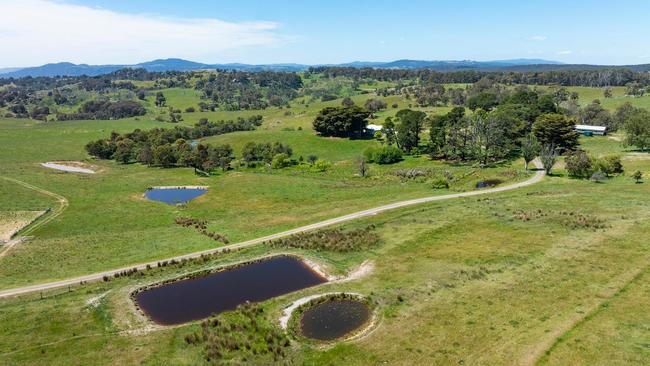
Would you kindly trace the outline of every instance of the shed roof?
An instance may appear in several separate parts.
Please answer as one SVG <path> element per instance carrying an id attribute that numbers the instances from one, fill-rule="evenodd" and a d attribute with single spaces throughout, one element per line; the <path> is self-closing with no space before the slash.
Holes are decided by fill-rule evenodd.
<path id="1" fill-rule="evenodd" d="M 596 131 L 602 132 L 606 131 L 606 128 L 608 127 L 602 126 L 582 125 L 575 125 L 575 129 L 579 130 Z"/>
<path id="2" fill-rule="evenodd" d="M 365 129 L 378 131 L 383 129 L 383 125 L 369 124 L 365 127 L 367 128 Z"/>

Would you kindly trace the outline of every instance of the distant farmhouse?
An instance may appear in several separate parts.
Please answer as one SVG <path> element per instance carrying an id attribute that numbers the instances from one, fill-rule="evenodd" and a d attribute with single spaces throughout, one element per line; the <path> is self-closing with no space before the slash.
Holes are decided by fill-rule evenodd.
<path id="1" fill-rule="evenodd" d="M 586 136 L 591 136 L 596 135 L 601 136 L 606 135 L 606 129 L 608 129 L 604 126 L 579 125 L 576 125 L 575 128 L 576 131 Z"/>

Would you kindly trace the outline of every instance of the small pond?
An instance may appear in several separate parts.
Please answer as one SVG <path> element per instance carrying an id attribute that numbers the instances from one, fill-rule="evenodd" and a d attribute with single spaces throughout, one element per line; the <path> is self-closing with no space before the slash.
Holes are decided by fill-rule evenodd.
<path id="1" fill-rule="evenodd" d="M 315 272 L 298 258 L 289 256 L 280 256 L 264 260 L 245 264 L 229 269 L 199 277 L 175 282 L 150 289 L 135 294 L 135 300 L 144 313 L 157 323 L 164 325 L 172 325 L 205 318 L 213 314 L 234 309 L 239 305 L 248 301 L 253 302 L 260 302 L 281 295 L 323 283 L 327 280 Z"/>
<path id="2" fill-rule="evenodd" d="M 145 193 L 145 197 L 150 200 L 158 201 L 173 205 L 187 202 L 208 192 L 206 188 L 150 188 Z"/>
<path id="3" fill-rule="evenodd" d="M 367 304 L 361 301 L 352 299 L 343 299 L 341 300 L 335 300 L 316 305 L 310 308 L 303 313 L 300 322 L 301 333 L 305 337 L 323 341 L 329 341 L 341 338 L 358 329 L 369 321 L 371 312 Z"/>
<path id="4" fill-rule="evenodd" d="M 476 187 L 477 188 L 486 188 L 495 186 L 500 184 L 504 182 L 503 181 L 499 179 L 488 179 L 481 181 L 477 182 Z"/>

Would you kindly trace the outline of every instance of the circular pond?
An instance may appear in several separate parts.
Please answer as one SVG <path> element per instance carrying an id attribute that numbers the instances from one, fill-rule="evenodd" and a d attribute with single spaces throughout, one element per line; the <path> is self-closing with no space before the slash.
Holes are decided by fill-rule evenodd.
<path id="1" fill-rule="evenodd" d="M 330 341 L 342 338 L 352 333 L 360 328 L 368 322 L 371 317 L 371 310 L 365 302 L 355 299 L 334 299 L 313 306 L 304 311 L 300 320 L 300 330 L 303 336 L 309 338 L 322 341 Z"/>

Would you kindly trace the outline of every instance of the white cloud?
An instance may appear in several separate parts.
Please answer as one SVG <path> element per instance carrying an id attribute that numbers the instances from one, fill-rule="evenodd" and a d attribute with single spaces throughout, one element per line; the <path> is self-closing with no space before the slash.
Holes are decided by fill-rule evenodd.
<path id="1" fill-rule="evenodd" d="M 528 39 L 532 41 L 544 41 L 548 38 L 546 36 L 540 35 L 532 35 L 534 36 L 530 36 Z"/>
<path id="2" fill-rule="evenodd" d="M 571 50 L 563 50 L 565 51 L 560 51 L 556 53 L 559 55 L 569 55 L 573 53 Z"/>
<path id="3" fill-rule="evenodd" d="M 294 38 L 277 33 L 278 24 L 264 21 L 248 22 L 228 22 L 216 19 L 194 19 L 172 18 L 151 15 L 118 13 L 113 11 L 46 0 L 0 0 L 0 12 L 2 16 L 0 23 L 0 47 L 3 51 L 0 66 L 15 66 L 38 65 L 49 62 L 69 61 L 95 64 L 114 63 L 127 64 L 165 57 L 180 57 L 206 62 L 221 62 L 223 53 L 247 47 L 274 46 L 289 42 Z"/>

